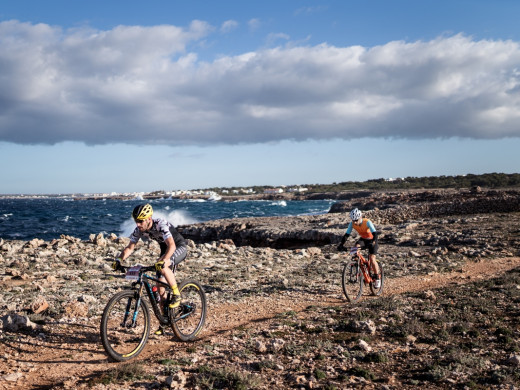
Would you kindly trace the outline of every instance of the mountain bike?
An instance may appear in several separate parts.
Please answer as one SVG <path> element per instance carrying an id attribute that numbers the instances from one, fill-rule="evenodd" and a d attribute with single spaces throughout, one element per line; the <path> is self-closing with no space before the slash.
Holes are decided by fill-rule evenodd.
<path id="1" fill-rule="evenodd" d="M 344 266 L 342 274 L 342 285 L 343 291 L 347 299 L 352 303 L 357 302 L 362 296 L 364 285 L 369 285 L 372 295 L 378 296 L 382 294 L 385 280 L 383 267 L 380 261 L 378 264 L 380 271 L 380 287 L 376 288 L 374 285 L 376 275 L 371 272 L 369 261 L 363 257 L 360 246 L 350 248 L 350 255 L 351 257 Z"/>
<path id="2" fill-rule="evenodd" d="M 173 292 L 168 284 L 147 274 L 151 271 L 155 271 L 155 266 L 148 266 L 137 265 L 130 267 L 120 266 L 121 271 L 126 273 L 125 279 L 132 281 L 131 287 L 117 293 L 111 297 L 103 311 L 100 328 L 101 339 L 104 349 L 111 358 L 117 361 L 126 361 L 140 355 L 148 340 L 151 328 L 150 305 L 161 327 L 170 326 L 177 338 L 183 341 L 193 340 L 203 328 L 206 316 L 207 303 L 205 293 L 199 282 L 192 280 L 182 281 L 179 285 L 181 300 L 180 305 L 173 309 L 168 308 Z M 167 298 L 158 302 L 155 291 L 156 285 L 152 287 L 151 282 L 155 282 L 167 290 Z M 146 295 L 150 304 L 144 299 Z M 159 305 L 163 306 L 162 313 Z"/>

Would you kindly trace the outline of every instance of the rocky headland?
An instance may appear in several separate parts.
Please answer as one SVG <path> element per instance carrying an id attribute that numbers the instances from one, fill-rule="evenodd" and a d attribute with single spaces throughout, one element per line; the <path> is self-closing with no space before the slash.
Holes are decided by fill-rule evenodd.
<path id="1" fill-rule="evenodd" d="M 327 214 L 295 217 L 229 219 L 178 227 L 189 243 L 190 254 L 179 270 L 179 278 L 197 278 L 204 285 L 210 306 L 207 324 L 199 339 L 192 343 L 177 342 L 172 335 L 151 338 L 143 354 L 130 364 L 110 363 L 102 348 L 98 333 L 100 315 L 109 297 L 129 284 L 109 268 L 109 261 L 126 245 L 128 238 L 93 233 L 86 242 L 68 235 L 48 242 L 38 239 L 22 241 L 0 239 L 0 388 L 123 389 L 133 388 L 254 389 L 314 388 L 331 389 L 389 389 L 516 388 L 520 380 L 520 191 L 474 189 L 351 193 L 342 195 Z M 383 296 L 375 298 L 365 295 L 360 304 L 348 304 L 341 293 L 340 274 L 345 259 L 335 249 L 348 223 L 348 213 L 354 206 L 363 210 L 381 232 L 379 259 L 384 266 L 387 279 Z M 154 242 L 144 242 L 131 259 L 140 264 L 152 264 L 160 250 Z"/>
<path id="2" fill-rule="evenodd" d="M 371 192 L 336 194 L 341 200 L 335 203 L 327 214 L 291 217 L 276 217 L 225 219 L 178 227 L 183 236 L 199 243 L 228 239 L 238 246 L 268 247 L 278 249 L 320 247 L 339 242 L 349 221 L 348 213 L 356 206 L 376 224 L 377 229 L 381 231 L 381 244 L 403 244 L 412 230 L 416 230 L 415 235 L 421 234 L 422 240 L 408 243 L 413 247 L 425 242 L 429 246 L 447 246 L 456 247 L 485 240 L 485 236 L 479 233 L 478 228 L 487 229 L 485 225 L 464 217 L 475 215 L 490 219 L 493 214 L 504 214 L 520 212 L 520 190 L 489 190 L 476 189 L 472 190 L 444 190 L 385 192 Z M 513 238 L 510 234 L 497 240 L 508 240 Z M 437 226 L 439 219 L 442 225 L 442 230 Z M 509 243 L 514 247 L 518 242 Z"/>

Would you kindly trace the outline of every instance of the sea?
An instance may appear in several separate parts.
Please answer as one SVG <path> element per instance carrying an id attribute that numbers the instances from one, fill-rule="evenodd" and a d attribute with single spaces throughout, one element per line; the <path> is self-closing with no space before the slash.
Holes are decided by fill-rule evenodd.
<path id="1" fill-rule="evenodd" d="M 87 240 L 91 234 L 102 233 L 106 235 L 113 233 L 119 236 L 129 236 L 135 227 L 131 214 L 133 208 L 144 200 L 94 199 L 79 199 L 71 197 L 41 197 L 35 198 L 13 197 L 1 197 L 0 202 L 0 238 L 27 241 L 38 238 L 48 241 L 67 235 Z M 335 200 L 269 200 L 211 201 L 199 199 L 170 199 L 145 200 L 153 206 L 155 216 L 165 218 L 176 226 L 229 218 L 281 216 L 315 215 L 327 213 Z"/>

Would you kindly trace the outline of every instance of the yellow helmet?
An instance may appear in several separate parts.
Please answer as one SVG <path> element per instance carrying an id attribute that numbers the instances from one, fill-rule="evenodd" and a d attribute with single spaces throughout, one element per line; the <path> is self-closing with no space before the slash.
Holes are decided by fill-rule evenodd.
<path id="1" fill-rule="evenodd" d="M 152 216 L 153 212 L 153 207 L 149 204 L 142 204 L 135 207 L 132 213 L 133 218 L 136 222 L 143 221 L 147 219 Z"/>

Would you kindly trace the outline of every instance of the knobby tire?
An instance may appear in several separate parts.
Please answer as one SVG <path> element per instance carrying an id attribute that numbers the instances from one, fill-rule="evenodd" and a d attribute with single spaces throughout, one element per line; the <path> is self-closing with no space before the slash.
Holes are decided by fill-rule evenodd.
<path id="1" fill-rule="evenodd" d="M 348 301 L 352 303 L 357 302 L 361 297 L 363 292 L 363 288 L 364 282 L 363 275 L 360 268 L 359 262 L 354 262 L 350 260 L 345 264 L 343 269 L 342 276 L 342 285 L 343 291 Z"/>
<path id="2" fill-rule="evenodd" d="M 136 319 L 135 326 L 131 326 L 136 304 L 135 290 L 125 290 L 114 295 L 109 301 L 103 311 L 100 328 L 100 332 L 103 346 L 108 355 L 113 359 L 120 362 L 129 360 L 135 357 L 141 353 L 147 343 L 150 331 L 150 316 L 148 304 L 143 298 L 141 298 Z M 128 306 L 130 309 L 125 322 L 125 315 Z"/>
<path id="3" fill-rule="evenodd" d="M 202 329 L 204 325 L 206 317 L 207 305 L 205 293 L 201 285 L 197 281 L 191 280 L 184 280 L 179 286 L 181 297 L 180 307 L 170 310 L 170 318 L 172 329 L 177 338 L 183 341 L 189 341 L 194 339 Z"/>
<path id="4" fill-rule="evenodd" d="M 370 283 L 370 288 L 372 295 L 377 296 L 381 295 L 383 291 L 385 279 L 384 276 L 384 271 L 383 266 L 379 261 L 378 263 L 380 271 L 380 278 L 381 284 L 379 289 L 376 289 L 374 286 L 374 282 Z"/>

